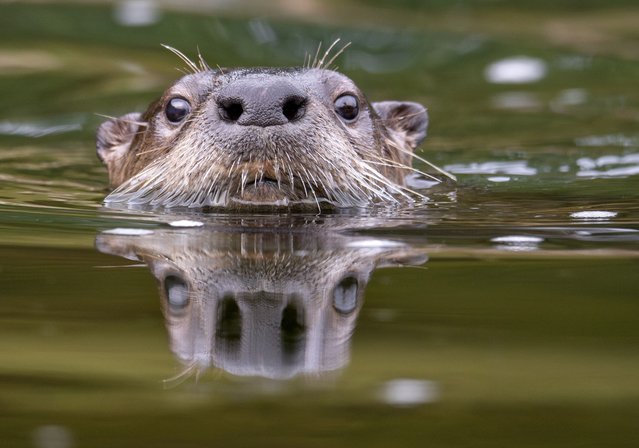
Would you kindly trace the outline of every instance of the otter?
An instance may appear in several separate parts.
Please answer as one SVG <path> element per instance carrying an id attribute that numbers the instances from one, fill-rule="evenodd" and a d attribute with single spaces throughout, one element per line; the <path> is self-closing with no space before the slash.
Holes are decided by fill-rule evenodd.
<path id="1" fill-rule="evenodd" d="M 410 166 L 414 150 L 426 136 L 428 117 L 425 107 L 415 102 L 389 101 L 370 103 L 354 82 L 342 73 L 329 69 L 323 59 L 298 68 L 257 68 L 211 69 L 202 58 L 196 64 L 172 48 L 188 64 L 189 72 L 179 79 L 142 113 L 131 113 L 106 121 L 97 130 L 97 155 L 106 166 L 112 191 L 104 202 L 167 207 L 229 208 L 310 206 L 338 208 L 367 206 L 376 203 L 402 203 L 423 196 L 406 186 L 406 175 L 416 170 Z"/>

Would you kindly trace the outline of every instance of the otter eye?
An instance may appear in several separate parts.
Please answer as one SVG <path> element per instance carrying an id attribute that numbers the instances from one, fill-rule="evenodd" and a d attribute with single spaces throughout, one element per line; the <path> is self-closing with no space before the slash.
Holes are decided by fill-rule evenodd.
<path id="1" fill-rule="evenodd" d="M 344 94 L 336 99 L 334 103 L 336 112 L 346 121 L 352 121 L 358 116 L 359 110 L 358 100 L 355 96 L 348 94 Z"/>
<path id="2" fill-rule="evenodd" d="M 165 113 L 168 120 L 173 123 L 178 123 L 184 119 L 191 111 L 191 106 L 188 101 L 180 97 L 176 97 L 171 99 L 167 104 L 165 109 Z"/>
<path id="3" fill-rule="evenodd" d="M 189 288 L 186 282 L 180 277 L 176 275 L 168 275 L 164 280 L 164 287 L 169 311 L 174 315 L 179 314 L 185 310 L 190 301 L 190 297 Z"/>

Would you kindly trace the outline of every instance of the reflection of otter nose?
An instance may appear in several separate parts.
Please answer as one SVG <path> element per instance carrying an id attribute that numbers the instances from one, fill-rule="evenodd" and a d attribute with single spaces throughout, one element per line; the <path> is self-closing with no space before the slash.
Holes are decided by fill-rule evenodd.
<path id="1" fill-rule="evenodd" d="M 266 81 L 262 79 L 250 79 L 248 80 L 234 82 L 224 87 L 218 95 L 217 100 L 219 114 L 223 120 L 247 126 L 251 125 L 263 127 L 285 124 L 299 119 L 304 116 L 308 98 L 304 93 L 289 82 L 281 79 Z"/>

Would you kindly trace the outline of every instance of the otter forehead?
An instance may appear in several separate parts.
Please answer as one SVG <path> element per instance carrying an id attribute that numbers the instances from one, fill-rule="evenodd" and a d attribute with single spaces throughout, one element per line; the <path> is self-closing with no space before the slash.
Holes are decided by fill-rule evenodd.
<path id="1" fill-rule="evenodd" d="M 133 204 L 202 207 L 288 206 L 311 203 L 321 208 L 321 204 L 337 207 L 363 206 L 377 202 L 397 202 L 397 197 L 410 198 L 412 193 L 404 187 L 404 177 L 410 170 L 411 152 L 425 136 L 428 117 L 423 106 L 410 102 L 388 102 L 370 103 L 352 80 L 341 73 L 326 68 L 247 68 L 204 70 L 183 76 L 172 85 L 142 114 L 129 114 L 103 124 L 98 131 L 98 156 L 107 165 L 111 186 L 118 188 L 105 200 Z"/>

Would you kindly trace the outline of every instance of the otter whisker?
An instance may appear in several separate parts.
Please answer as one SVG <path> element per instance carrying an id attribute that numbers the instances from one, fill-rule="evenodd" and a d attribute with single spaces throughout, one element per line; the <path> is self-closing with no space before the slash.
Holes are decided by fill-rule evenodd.
<path id="1" fill-rule="evenodd" d="M 326 58 L 330 53 L 333 48 L 339 43 L 341 39 L 337 38 L 328 48 L 324 53 L 322 57 L 318 63 L 315 68 L 321 69 L 325 68 L 324 63 Z"/>
<path id="2" fill-rule="evenodd" d="M 309 68 L 318 68 L 317 64 L 318 64 L 319 53 L 320 53 L 322 45 L 322 42 L 320 41 L 316 51 L 312 66 L 309 66 Z M 309 57 L 309 61 L 310 63 L 310 59 Z"/>
<path id="3" fill-rule="evenodd" d="M 316 180 L 316 184 L 319 183 L 319 184 L 325 193 L 326 192 L 330 190 L 326 187 L 326 184 L 321 180 L 323 179 L 319 178 Z"/>
<path id="4" fill-rule="evenodd" d="M 358 183 L 360 186 L 368 190 L 377 198 L 382 199 L 387 198 L 396 203 L 396 199 L 390 196 L 382 189 L 376 183 L 370 182 L 373 180 L 377 180 L 362 175 Z"/>
<path id="5" fill-rule="evenodd" d="M 203 71 L 199 69 L 198 66 L 183 53 L 181 51 L 174 48 L 170 46 L 165 44 L 161 44 L 161 46 L 170 51 L 180 58 L 187 66 L 187 67 L 191 69 L 192 73 L 195 74 Z"/>
<path id="6" fill-rule="evenodd" d="M 211 70 L 210 66 L 208 64 L 204 59 L 200 51 L 199 46 L 195 47 L 197 48 L 198 59 L 200 71 L 206 71 Z"/>
<path id="7" fill-rule="evenodd" d="M 202 201 L 206 201 L 206 198 L 212 195 L 217 183 L 217 179 L 219 175 L 219 171 L 217 172 L 211 177 L 211 173 L 215 168 L 217 164 L 210 163 L 208 168 L 203 175 L 203 179 L 210 179 L 208 188 L 206 189 L 206 193 Z M 216 157 L 216 159 L 218 158 L 220 157 Z"/>
<path id="8" fill-rule="evenodd" d="M 137 152 L 135 157 L 139 157 L 139 156 L 151 153 L 154 153 L 159 151 L 166 150 L 166 148 L 164 148 L 160 147 L 160 148 L 149 149 L 149 150 Z"/>
<path id="9" fill-rule="evenodd" d="M 300 181 L 302 185 L 303 191 L 304 189 L 305 198 L 308 198 L 309 196 L 307 188 L 306 183 L 304 180 L 304 178 L 302 174 L 300 177 Z"/>
<path id="10" fill-rule="evenodd" d="M 241 173 L 240 190 L 241 188 L 241 196 L 244 196 L 244 189 L 247 182 L 248 176 L 248 171 L 245 169 L 243 169 Z"/>
<path id="11" fill-rule="evenodd" d="M 292 190 L 294 191 L 295 189 L 294 182 L 295 184 L 295 177 L 291 168 L 291 164 L 293 163 L 287 150 L 284 153 L 286 160 L 283 161 L 286 168 L 288 172 L 290 185 Z"/>
<path id="12" fill-rule="evenodd" d="M 456 176 L 431 162 L 426 159 L 419 156 L 412 151 L 409 151 L 403 148 L 394 145 L 401 153 L 407 154 L 416 159 L 426 164 L 440 173 L 452 180 L 456 182 L 457 180 Z"/>
<path id="13" fill-rule="evenodd" d="M 339 50 L 336 53 L 325 65 L 324 68 L 330 68 L 333 63 L 351 44 L 351 42 L 348 42 Z M 334 70 L 337 70 L 337 67 L 335 67 Z"/>
<path id="14" fill-rule="evenodd" d="M 320 203 L 316 194 L 312 187 L 313 186 L 309 184 L 309 187 L 311 192 L 313 196 L 318 209 L 318 213 L 320 213 L 320 215 L 322 211 Z"/>
<path id="15" fill-rule="evenodd" d="M 442 180 L 430 174 L 424 172 L 416 168 L 409 165 L 404 164 L 400 162 L 380 157 L 373 156 L 377 161 L 369 161 L 369 163 L 374 164 L 380 166 L 384 166 L 394 168 L 398 168 L 410 171 L 424 176 L 438 182 Z"/>
<path id="16" fill-rule="evenodd" d="M 367 164 L 362 164 L 362 168 L 364 168 L 368 174 L 375 178 L 375 179 L 388 188 L 403 196 L 407 199 L 412 200 L 410 196 L 406 194 L 404 190 L 410 191 L 410 192 L 415 194 L 421 198 L 426 198 L 422 194 L 415 192 L 411 191 L 405 187 L 400 186 L 390 181 L 380 173 L 369 165 Z"/>
<path id="17" fill-rule="evenodd" d="M 172 377 L 166 379 L 162 381 L 165 388 L 174 388 L 179 386 L 191 377 L 195 373 L 197 378 L 199 374 L 199 366 L 197 361 L 193 361 L 186 366 L 183 370 L 176 375 Z"/>

